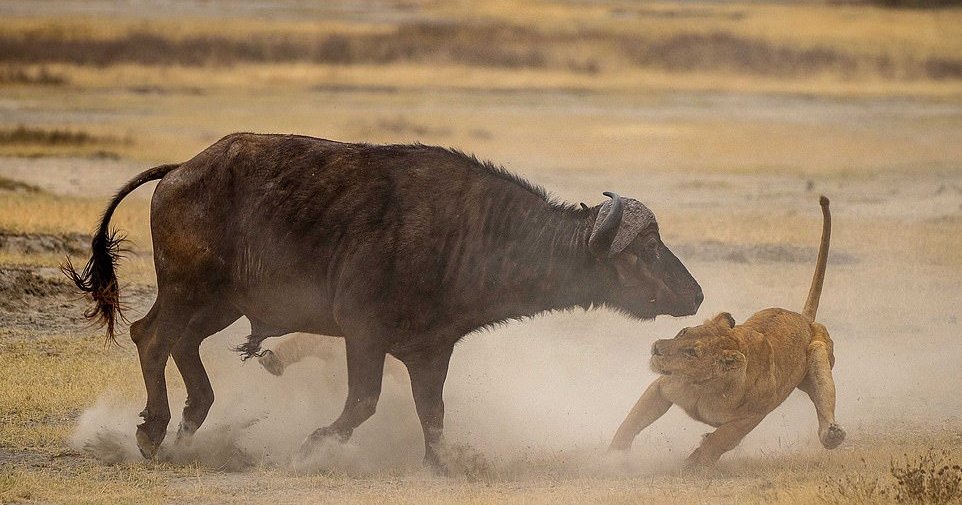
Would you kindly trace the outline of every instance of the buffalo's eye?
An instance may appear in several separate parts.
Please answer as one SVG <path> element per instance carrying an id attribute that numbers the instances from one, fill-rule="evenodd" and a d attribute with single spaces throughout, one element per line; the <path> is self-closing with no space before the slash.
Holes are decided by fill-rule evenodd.
<path id="1" fill-rule="evenodd" d="M 683 348 L 683 353 L 686 357 L 693 358 L 697 357 L 697 350 L 694 348 L 685 348 L 684 350 Z"/>

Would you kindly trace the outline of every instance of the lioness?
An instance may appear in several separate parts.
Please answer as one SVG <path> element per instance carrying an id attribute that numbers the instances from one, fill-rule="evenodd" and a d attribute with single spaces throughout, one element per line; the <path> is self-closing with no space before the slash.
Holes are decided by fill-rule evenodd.
<path id="1" fill-rule="evenodd" d="M 836 392 L 831 370 L 834 364 L 833 344 L 825 327 L 815 321 L 826 266 L 831 230 L 829 200 L 822 195 L 820 201 L 823 217 L 823 230 L 814 279 L 802 314 L 778 308 L 763 309 L 739 326 L 729 313 L 721 313 L 699 326 L 682 329 L 673 339 L 655 341 L 652 348 L 651 369 L 661 376 L 644 392 L 618 430 L 610 446 L 610 450 L 628 450 L 638 433 L 664 414 L 672 404 L 677 404 L 692 418 L 718 428 L 706 435 L 700 445 L 686 460 L 689 465 L 712 465 L 726 452 L 732 449 L 770 412 L 783 402 L 795 388 L 805 391 L 814 403 L 819 423 L 818 437 L 825 448 L 834 449 L 844 440 L 845 432 L 834 420 Z"/>

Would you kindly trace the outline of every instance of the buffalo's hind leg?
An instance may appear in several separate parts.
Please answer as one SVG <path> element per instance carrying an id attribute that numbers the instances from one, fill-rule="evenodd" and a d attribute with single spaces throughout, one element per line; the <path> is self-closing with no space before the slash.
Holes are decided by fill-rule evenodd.
<path id="1" fill-rule="evenodd" d="M 133 323 L 130 330 L 132 340 L 137 348 L 147 395 L 146 407 L 141 414 L 144 420 L 137 428 L 136 436 L 138 448 L 145 458 L 153 458 L 166 435 L 166 430 L 171 418 L 164 372 L 169 356 L 174 353 L 188 388 L 188 405 L 185 409 L 185 419 L 192 419 L 199 427 L 213 399 L 209 381 L 197 354 L 201 340 L 228 325 L 239 316 L 214 307 L 184 304 L 174 305 L 159 298 L 144 318 Z"/>
<path id="2" fill-rule="evenodd" d="M 447 470 L 438 453 L 443 442 L 444 405 L 443 398 L 443 389 L 453 348 L 449 346 L 436 351 L 427 356 L 403 357 L 402 360 L 408 369 L 416 408 L 422 427 L 425 449 L 424 464 L 432 468 L 435 473 L 444 474 Z"/>
<path id="3" fill-rule="evenodd" d="M 346 351 L 348 375 L 348 395 L 341 415 L 332 423 L 313 432 L 302 445 L 300 452 L 301 457 L 309 455 L 315 445 L 326 439 L 333 439 L 344 442 L 350 439 L 354 429 L 372 416 L 375 412 L 381 389 L 386 352 L 378 339 L 366 337 L 346 337 Z"/>
<path id="4" fill-rule="evenodd" d="M 134 322 L 130 328 L 131 339 L 137 347 L 141 367 L 146 389 L 147 400 L 145 409 L 140 414 L 144 421 L 137 426 L 136 441 L 141 454 L 148 459 L 153 458 L 165 436 L 170 415 L 164 371 L 173 341 L 174 332 L 168 330 L 169 323 L 164 320 L 159 300 L 153 306 L 144 318 Z"/>
<path id="5" fill-rule="evenodd" d="M 203 424 L 214 401 L 214 393 L 199 353 L 200 343 L 209 336 L 225 328 L 239 318 L 240 314 L 232 306 L 223 305 L 219 306 L 210 306 L 194 315 L 188 324 L 185 332 L 172 348 L 171 355 L 184 381 L 187 392 L 187 397 L 177 435 L 177 442 L 187 442 L 189 438 Z"/>

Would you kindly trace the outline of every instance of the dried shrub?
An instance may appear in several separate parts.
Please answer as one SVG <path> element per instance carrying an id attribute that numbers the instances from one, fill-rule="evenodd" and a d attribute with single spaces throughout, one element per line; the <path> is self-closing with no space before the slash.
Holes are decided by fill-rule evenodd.
<path id="1" fill-rule="evenodd" d="M 951 453 L 947 450 L 930 449 L 912 460 L 906 455 L 902 461 L 891 461 L 889 471 L 891 481 L 868 476 L 862 473 L 848 474 L 827 481 L 819 487 L 818 498 L 825 503 L 874 503 L 893 502 L 902 504 L 917 505 L 925 504 L 944 505 L 954 503 L 962 503 L 962 467 L 950 461 Z"/>
<path id="2" fill-rule="evenodd" d="M 861 474 L 849 474 L 826 482 L 819 487 L 818 497 L 822 502 L 831 504 L 846 503 L 878 503 L 884 501 L 889 497 L 890 491 L 886 484 L 881 483 L 877 477 L 868 477 Z"/>
<path id="3" fill-rule="evenodd" d="M 109 136 L 97 136 L 81 130 L 33 128 L 21 124 L 14 128 L 0 130 L 0 145 L 17 145 L 74 146 L 113 143 L 132 143 L 130 138 L 120 139 Z"/>
<path id="4" fill-rule="evenodd" d="M 34 71 L 29 71 L 21 67 L 13 66 L 0 68 L 0 84 L 46 85 L 50 86 L 63 85 L 67 83 L 68 79 L 62 74 L 50 72 L 46 67 L 42 67 Z"/>
<path id="5" fill-rule="evenodd" d="M 958 464 L 951 464 L 949 450 L 930 450 L 910 461 L 907 456 L 903 462 L 891 462 L 890 473 L 895 480 L 894 495 L 897 502 L 908 504 L 933 504 L 938 505 L 952 503 L 962 503 L 962 467 Z"/>

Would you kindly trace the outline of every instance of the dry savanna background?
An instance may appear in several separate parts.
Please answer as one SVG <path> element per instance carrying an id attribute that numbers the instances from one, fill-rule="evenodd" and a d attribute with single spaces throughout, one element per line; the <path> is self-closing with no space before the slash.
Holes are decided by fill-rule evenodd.
<path id="1" fill-rule="evenodd" d="M 0 2 L 0 502 L 165 503 L 935 503 L 960 502 L 962 450 L 962 8 L 949 2 L 646 2 L 599 0 L 452 2 L 425 0 L 331 1 L 7 0 Z M 604 311 L 549 314 L 467 336 L 455 352 L 445 393 L 452 477 L 437 477 L 421 467 L 421 435 L 406 378 L 389 374 L 377 413 L 347 442 L 292 464 L 292 454 L 304 436 L 336 417 L 346 392 L 343 360 L 305 359 L 278 378 L 229 350 L 248 334 L 245 319 L 207 340 L 202 349 L 218 399 L 190 447 L 165 446 L 156 462 L 139 459 L 132 436 L 145 395 L 133 344 L 111 347 L 81 319 L 85 304 L 57 270 L 64 257 L 86 262 L 90 234 L 109 196 L 131 176 L 156 164 L 182 161 L 231 131 L 293 132 L 346 141 L 438 144 L 463 149 L 531 179 L 565 201 L 598 204 L 607 189 L 640 199 L 655 211 L 665 239 L 704 287 L 706 299 L 696 317 L 638 322 Z M 812 274 L 820 229 L 818 194 L 830 196 L 835 220 L 832 249 L 819 316 L 836 341 L 837 414 L 849 437 L 833 452 L 817 444 L 815 412 L 805 394 L 794 394 L 712 470 L 686 471 L 682 461 L 709 429 L 673 409 L 639 436 L 630 455 L 614 458 L 604 448 L 630 407 L 654 376 L 647 366 L 650 344 L 726 309 L 740 322 L 765 306 L 801 309 Z M 132 240 L 120 273 L 131 319 L 143 313 L 155 296 L 148 212 L 151 186 L 125 200 L 112 222 Z M 172 365 L 168 375 L 175 428 L 185 392 Z"/>

